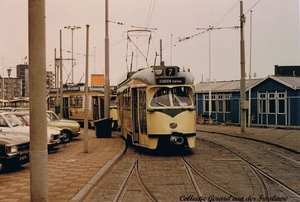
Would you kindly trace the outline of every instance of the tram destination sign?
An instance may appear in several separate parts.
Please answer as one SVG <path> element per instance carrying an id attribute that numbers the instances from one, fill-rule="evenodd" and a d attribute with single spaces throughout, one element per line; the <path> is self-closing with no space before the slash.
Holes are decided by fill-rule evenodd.
<path id="1" fill-rule="evenodd" d="M 174 85 L 179 84 L 185 84 L 185 78 L 181 77 L 178 77 L 174 78 L 156 78 L 156 84 L 159 85 L 174 84 L 172 85 L 176 84 Z"/>

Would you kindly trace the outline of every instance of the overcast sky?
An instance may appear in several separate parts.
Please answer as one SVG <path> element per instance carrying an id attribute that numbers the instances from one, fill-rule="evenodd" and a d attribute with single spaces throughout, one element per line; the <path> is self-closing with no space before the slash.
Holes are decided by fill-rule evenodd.
<path id="1" fill-rule="evenodd" d="M 209 34 L 196 28 L 207 28 L 211 25 L 218 29 L 211 31 L 211 69 L 212 79 L 219 80 L 238 80 L 240 76 L 240 30 L 230 28 L 240 25 L 239 19 L 240 11 L 240 1 L 234 0 L 122 0 L 109 0 L 109 29 L 110 51 L 110 75 L 111 85 L 116 84 L 118 80 L 127 70 L 126 55 L 134 51 L 134 47 L 128 43 L 126 37 L 127 31 L 141 27 L 156 28 L 153 32 L 148 54 L 148 64 L 153 66 L 155 53 L 160 53 L 160 40 L 162 40 L 162 57 L 166 65 L 176 65 L 180 67 L 190 68 L 195 77 L 195 83 L 208 79 L 209 73 Z M 246 17 L 245 31 L 246 71 L 248 75 L 250 60 L 250 28 L 251 20 L 250 9 L 252 9 L 252 47 L 251 61 L 252 75 L 255 71 L 259 79 L 274 74 L 274 65 L 300 65 L 299 14 L 299 0 L 243 0 L 243 12 Z M 80 30 L 74 30 L 74 58 L 76 62 L 74 69 L 74 82 L 84 81 L 86 36 L 86 25 L 90 24 L 90 42 L 89 73 L 104 73 L 104 17 L 105 11 L 104 0 L 46 0 L 46 20 L 47 70 L 53 70 L 55 47 L 59 58 L 59 30 L 62 30 L 63 52 L 63 58 L 71 58 L 71 31 L 63 28 L 67 26 L 81 26 Z M 24 59 L 28 54 L 28 0 L 1 0 L 0 9 L 1 20 L 0 25 L 0 56 L 2 60 L 0 74 L 6 77 L 7 73 L 6 69 L 28 61 Z M 133 65 L 133 69 L 147 67 L 145 60 L 140 53 Z M 64 63 L 64 82 L 68 80 L 66 75 L 70 74 L 71 64 L 67 59 Z M 145 44 L 143 37 L 133 36 L 133 41 L 143 49 Z M 15 78 L 15 67 L 11 75 Z M 155 61 L 159 62 L 159 56 Z"/>

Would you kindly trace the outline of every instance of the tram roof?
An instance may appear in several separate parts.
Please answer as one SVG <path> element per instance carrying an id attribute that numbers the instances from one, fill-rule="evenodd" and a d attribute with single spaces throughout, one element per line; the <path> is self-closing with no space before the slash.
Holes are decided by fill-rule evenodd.
<path id="1" fill-rule="evenodd" d="M 135 79 L 140 80 L 147 84 L 156 84 L 156 78 L 153 71 L 153 67 L 149 67 L 151 68 L 144 68 L 139 70 L 135 72 L 130 72 L 126 74 L 127 76 L 127 78 L 120 81 L 119 84 L 119 85 L 123 83 L 127 79 Z M 181 69 L 177 74 L 178 79 L 180 77 L 185 78 L 185 84 L 193 84 L 194 82 L 194 77 L 190 71 L 186 69 Z"/>

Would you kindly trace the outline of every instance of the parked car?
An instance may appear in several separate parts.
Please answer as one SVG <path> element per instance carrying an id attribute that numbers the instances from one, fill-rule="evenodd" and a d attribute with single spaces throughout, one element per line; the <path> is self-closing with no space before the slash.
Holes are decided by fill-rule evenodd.
<path id="1" fill-rule="evenodd" d="M 29 108 L 12 108 L 11 112 L 29 112 Z"/>
<path id="2" fill-rule="evenodd" d="M 29 163 L 29 159 L 30 145 L 29 136 L 23 135 L 21 135 L 17 133 L 6 133 L 0 132 L 0 171 L 4 168 L 13 168 L 24 164 Z"/>
<path id="3" fill-rule="evenodd" d="M 29 133 L 30 131 L 29 126 L 27 126 L 14 114 L 10 112 L 1 112 L 0 115 L 0 128 L 2 131 L 3 132 L 13 132 L 27 134 L 29 137 Z M 50 127 L 47 131 L 47 139 L 48 149 L 51 149 L 58 145 L 59 145 L 60 141 L 61 131 L 56 129 L 50 129 Z"/>
<path id="4" fill-rule="evenodd" d="M 76 121 L 64 119 L 60 119 L 54 112 L 49 110 L 48 112 L 47 110 L 47 121 L 48 121 L 47 125 L 50 126 L 51 126 L 63 129 L 62 130 L 61 139 L 62 143 L 67 143 L 71 141 L 74 137 L 78 137 L 81 134 L 80 129 L 80 125 Z M 28 112 L 29 114 L 29 108 L 14 108 L 13 111 L 15 113 L 20 112 L 21 113 Z"/>
<path id="5" fill-rule="evenodd" d="M 47 111 L 47 114 L 48 126 L 52 126 L 57 127 L 62 129 L 62 139 L 61 137 L 62 142 L 67 143 L 71 141 L 74 137 L 78 137 L 81 133 L 80 128 L 80 124 L 75 121 L 71 120 L 61 119 L 52 111 Z"/>
<path id="6" fill-rule="evenodd" d="M 5 111 L 10 112 L 14 110 L 14 108 L 10 107 L 2 107 L 1 109 L 0 107 L 0 111 Z"/>

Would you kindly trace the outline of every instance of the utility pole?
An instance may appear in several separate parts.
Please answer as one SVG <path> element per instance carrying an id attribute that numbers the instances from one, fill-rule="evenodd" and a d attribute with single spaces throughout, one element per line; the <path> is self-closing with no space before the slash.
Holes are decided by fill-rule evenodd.
<path id="1" fill-rule="evenodd" d="M 212 110 L 212 104 L 211 93 L 212 89 L 211 84 L 211 32 L 212 28 L 213 27 L 209 26 L 209 124 L 212 124 L 211 114 Z"/>
<path id="2" fill-rule="evenodd" d="M 46 96 L 46 85 L 45 81 L 46 75 L 46 37 L 45 6 L 45 0 L 28 0 L 28 25 L 29 47 L 29 62 L 30 66 L 29 71 L 29 83 L 30 117 L 30 194 L 30 201 L 41 201 L 45 202 L 48 201 L 48 156 L 47 141 Z"/>
<path id="3" fill-rule="evenodd" d="M 104 92 L 105 98 L 104 102 L 105 108 L 104 113 L 106 118 L 110 118 L 110 88 L 109 69 L 109 48 L 108 23 L 108 0 L 105 0 L 105 87 Z"/>
<path id="4" fill-rule="evenodd" d="M 73 55 L 73 51 L 74 53 L 73 48 L 73 31 L 77 29 L 81 29 L 81 27 L 79 26 L 65 26 L 64 29 L 70 29 L 71 31 L 71 49 L 72 47 L 71 52 L 72 57 L 71 60 L 72 63 L 71 68 L 71 83 L 74 83 L 74 64 L 73 59 L 74 61 Z"/>
<path id="5" fill-rule="evenodd" d="M 55 103 L 55 107 L 59 106 L 59 93 L 58 89 L 59 83 L 59 65 L 61 64 L 57 63 L 56 52 L 56 48 L 54 49 L 54 53 L 55 65 L 54 63 L 55 69 L 55 80 L 56 96 Z M 56 110 L 55 111 L 56 113 Z"/>
<path id="6" fill-rule="evenodd" d="M 248 109 L 248 127 L 252 126 L 251 125 L 251 76 L 252 72 L 251 71 L 252 55 L 252 9 L 250 12 L 250 48 L 249 65 L 249 76 L 248 93 L 249 91 L 248 95 L 249 99 L 248 100 L 249 104 Z"/>
<path id="7" fill-rule="evenodd" d="M 88 151 L 88 118 L 89 106 L 88 85 L 88 80 L 89 70 L 88 72 L 89 66 L 89 25 L 86 25 L 86 61 L 85 78 L 85 104 L 84 113 L 85 111 L 84 118 L 84 153 L 87 153 Z"/>
<path id="8" fill-rule="evenodd" d="M 60 105 L 59 112 L 60 110 L 59 117 L 62 118 L 63 118 L 63 74 L 62 67 L 63 63 L 62 48 L 62 30 L 60 30 L 60 57 L 59 62 L 60 60 L 59 64 L 60 72 Z"/>
<path id="9" fill-rule="evenodd" d="M 241 129 L 241 133 L 243 133 L 245 132 L 246 120 L 246 110 L 248 107 L 247 103 L 246 105 L 245 94 L 245 56 L 244 37 L 244 32 L 243 30 L 245 21 L 246 21 L 245 17 L 243 13 L 243 1 L 240 1 L 240 52 L 241 66 L 241 70 L 240 89 L 240 119 Z"/>

